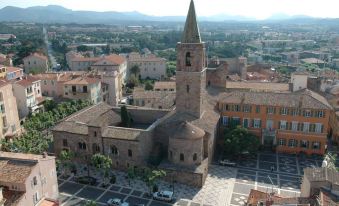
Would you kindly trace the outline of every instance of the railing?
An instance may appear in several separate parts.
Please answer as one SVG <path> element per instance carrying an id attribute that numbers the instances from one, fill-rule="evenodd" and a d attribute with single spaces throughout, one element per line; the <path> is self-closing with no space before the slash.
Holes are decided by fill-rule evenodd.
<path id="1" fill-rule="evenodd" d="M 264 136 L 275 136 L 276 134 L 276 130 L 274 129 L 263 129 L 262 131 Z"/>

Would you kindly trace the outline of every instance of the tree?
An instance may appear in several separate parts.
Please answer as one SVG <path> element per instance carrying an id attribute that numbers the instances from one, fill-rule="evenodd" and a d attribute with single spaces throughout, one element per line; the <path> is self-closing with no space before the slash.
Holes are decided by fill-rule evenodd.
<path id="1" fill-rule="evenodd" d="M 153 86 L 151 82 L 150 81 L 146 81 L 145 86 L 145 90 L 150 91 L 148 90 L 153 90 Z"/>
<path id="2" fill-rule="evenodd" d="M 73 159 L 74 155 L 71 151 L 66 151 L 64 150 L 60 152 L 59 157 L 60 162 L 62 169 L 62 174 L 68 175 L 73 164 L 71 161 Z"/>
<path id="3" fill-rule="evenodd" d="M 337 155 L 335 154 L 333 154 L 329 152 L 328 152 L 324 155 L 324 159 L 322 163 L 322 167 L 326 167 L 328 168 L 337 170 L 336 165 L 335 166 Z"/>
<path id="4" fill-rule="evenodd" d="M 149 194 L 153 193 L 152 192 L 152 188 L 156 185 L 155 184 L 158 179 L 166 176 L 166 172 L 163 170 L 152 170 L 148 168 L 146 168 L 145 171 L 143 178 L 144 183 L 145 182 L 149 189 Z"/>
<path id="5" fill-rule="evenodd" d="M 129 182 L 129 186 L 130 184 L 130 180 L 134 180 L 136 177 L 136 172 L 134 167 L 129 167 L 127 173 L 128 178 Z"/>
<path id="6" fill-rule="evenodd" d="M 131 73 L 135 75 L 136 78 L 140 72 L 140 69 L 138 65 L 136 64 L 132 66 L 130 70 L 131 70 Z"/>
<path id="7" fill-rule="evenodd" d="M 130 115 L 127 110 L 126 106 L 122 106 L 121 109 L 121 123 L 123 127 L 131 127 L 131 119 Z"/>
<path id="8" fill-rule="evenodd" d="M 91 200 L 91 201 L 86 202 L 85 206 L 97 206 L 97 203 L 95 201 Z"/>
<path id="9" fill-rule="evenodd" d="M 96 154 L 92 156 L 91 161 L 92 165 L 99 170 L 103 170 L 104 180 L 104 184 L 107 185 L 109 180 L 110 172 L 109 174 L 112 164 L 112 160 L 107 156 L 105 156 L 100 154 Z"/>
<path id="10" fill-rule="evenodd" d="M 87 46 L 85 45 L 81 45 L 77 47 L 77 51 L 80 52 L 85 52 L 90 50 L 91 49 Z"/>
<path id="11" fill-rule="evenodd" d="M 225 130 L 224 135 L 225 139 L 224 144 L 225 153 L 228 155 L 232 155 L 236 156 L 244 152 L 255 153 L 259 150 L 260 143 L 258 139 L 254 134 L 249 133 L 247 129 L 239 126 L 238 126 L 234 129 Z"/>
<path id="12" fill-rule="evenodd" d="M 134 75 L 130 75 L 130 76 L 129 78 L 126 86 L 130 88 L 134 88 L 134 87 L 139 85 L 139 79 Z"/>

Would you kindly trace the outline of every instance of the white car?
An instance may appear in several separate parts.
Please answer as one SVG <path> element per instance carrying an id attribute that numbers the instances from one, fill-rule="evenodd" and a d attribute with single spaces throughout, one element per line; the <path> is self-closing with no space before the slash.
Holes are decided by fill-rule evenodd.
<path id="1" fill-rule="evenodd" d="M 235 167 L 236 165 L 237 164 L 228 160 L 220 160 L 219 163 L 220 165 L 225 166 Z"/>
<path id="2" fill-rule="evenodd" d="M 129 203 L 125 202 L 124 203 L 121 199 L 115 198 L 114 199 L 110 199 L 107 201 L 107 205 L 110 206 L 129 206 Z"/>
<path id="3" fill-rule="evenodd" d="M 162 201 L 171 202 L 173 199 L 173 192 L 169 191 L 159 191 L 161 192 L 157 192 L 153 193 L 153 199 Z"/>

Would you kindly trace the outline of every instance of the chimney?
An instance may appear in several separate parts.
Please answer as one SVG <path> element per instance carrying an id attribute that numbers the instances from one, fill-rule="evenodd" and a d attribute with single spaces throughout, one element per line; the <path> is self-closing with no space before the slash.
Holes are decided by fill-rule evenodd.
<path id="1" fill-rule="evenodd" d="M 47 152 L 43 152 L 42 156 L 44 157 L 42 158 L 46 158 L 48 156 Z"/>

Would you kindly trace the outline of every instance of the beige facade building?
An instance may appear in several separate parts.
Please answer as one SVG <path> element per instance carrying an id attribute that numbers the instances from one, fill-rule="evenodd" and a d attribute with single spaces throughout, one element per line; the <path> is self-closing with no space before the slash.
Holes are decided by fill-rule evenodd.
<path id="1" fill-rule="evenodd" d="M 133 104 L 134 106 L 138 106 L 150 108 L 166 109 L 170 109 L 174 107 L 175 105 L 176 92 L 174 91 L 146 91 L 142 89 L 135 89 L 133 92 Z"/>
<path id="2" fill-rule="evenodd" d="M 20 125 L 17 107 L 17 102 L 12 90 L 13 88 L 12 84 L 9 83 L 3 80 L 0 80 L 0 112 L 1 116 L 0 123 L 0 139 L 13 137 L 14 136 L 18 134 L 20 134 L 21 128 L 20 130 Z"/>
<path id="3" fill-rule="evenodd" d="M 47 71 L 49 67 L 48 62 L 48 58 L 42 54 L 34 53 L 28 56 L 23 59 L 24 65 L 24 70 L 27 75 L 33 71 L 39 72 L 43 72 Z"/>
<path id="4" fill-rule="evenodd" d="M 16 81 L 12 83 L 13 87 L 13 92 L 17 102 L 18 111 L 20 119 L 26 117 L 29 113 L 33 113 L 38 112 L 42 106 L 44 99 L 42 96 L 41 89 L 41 80 L 35 78 L 31 76 L 25 76 L 23 79 Z"/>
<path id="5" fill-rule="evenodd" d="M 156 56 L 152 54 L 146 55 L 141 55 L 138 53 L 133 52 L 135 53 L 130 53 L 128 57 L 128 70 L 130 74 L 131 72 L 131 68 L 136 65 L 139 67 L 140 71 L 140 78 L 143 79 L 149 78 L 152 79 L 159 79 L 157 80 L 163 79 L 167 76 L 166 73 L 166 59 L 157 57 Z"/>
<path id="6" fill-rule="evenodd" d="M 176 82 L 172 81 L 174 82 L 165 81 L 167 82 L 163 81 L 157 81 L 154 83 L 154 87 L 153 90 L 156 91 L 176 91 Z"/>
<path id="7" fill-rule="evenodd" d="M 94 104 L 96 104 L 102 101 L 101 96 L 101 83 L 100 79 L 96 77 L 81 76 L 66 82 L 64 84 L 63 82 L 64 88 L 64 92 L 63 97 L 66 98 L 70 99 L 79 100 L 77 99 L 87 100 L 93 103 Z"/>
<path id="8" fill-rule="evenodd" d="M 56 171 L 55 158 L 46 154 L 42 155 L 36 155 L 17 153 L 0 152 L 0 202 L 5 206 L 33 206 L 46 205 L 46 202 L 51 202 L 51 200 L 57 200 L 59 195 L 58 190 L 57 176 Z"/>

